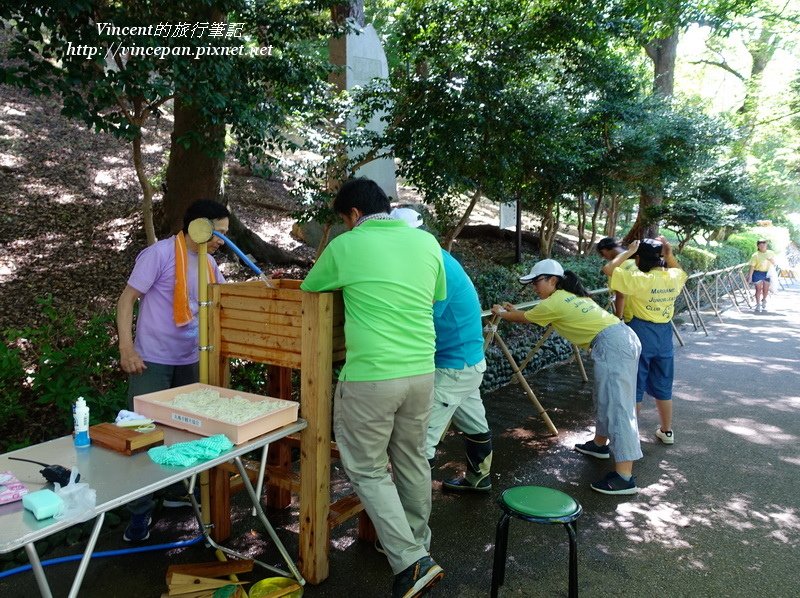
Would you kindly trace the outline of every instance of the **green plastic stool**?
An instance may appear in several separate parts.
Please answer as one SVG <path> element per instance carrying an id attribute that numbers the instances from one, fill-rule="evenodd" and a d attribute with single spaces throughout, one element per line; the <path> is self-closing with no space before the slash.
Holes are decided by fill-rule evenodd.
<path id="1" fill-rule="evenodd" d="M 519 486 L 507 489 L 499 496 L 498 503 L 503 512 L 497 526 L 491 590 L 491 598 L 497 598 L 499 587 L 504 584 L 509 524 L 512 517 L 535 523 L 564 525 L 568 533 L 570 550 L 569 565 L 569 598 L 577 598 L 577 545 L 576 520 L 582 515 L 582 507 L 578 502 L 565 493 L 549 488 L 537 486 Z"/>

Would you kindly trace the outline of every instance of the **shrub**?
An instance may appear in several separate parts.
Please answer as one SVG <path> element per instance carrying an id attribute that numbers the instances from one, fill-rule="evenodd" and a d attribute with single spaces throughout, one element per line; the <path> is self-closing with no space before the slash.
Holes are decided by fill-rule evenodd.
<path id="1" fill-rule="evenodd" d="M 521 284 L 518 279 L 524 273 L 522 265 L 516 265 L 511 268 L 496 266 L 482 272 L 469 274 L 478 293 L 481 305 L 485 309 L 489 309 L 493 304 L 497 304 L 507 301 L 515 304 L 533 300 L 535 296 L 530 292 L 526 292 L 526 286 Z"/>
<path id="2" fill-rule="evenodd" d="M 590 290 L 608 287 L 608 279 L 602 272 L 602 268 L 605 262 L 597 253 L 582 258 L 570 257 L 559 257 L 558 260 L 566 270 L 570 270 L 576 273 L 586 289 Z"/>
<path id="3" fill-rule="evenodd" d="M 687 273 L 700 272 L 704 272 L 712 270 L 716 267 L 716 254 L 696 246 L 685 246 L 680 254 L 680 264 Z"/>
<path id="4" fill-rule="evenodd" d="M 113 420 L 126 403 L 127 378 L 119 368 L 116 342 L 115 317 L 113 313 L 99 314 L 80 324 L 73 313 L 60 313 L 54 308 L 52 297 L 39 300 L 45 320 L 40 327 L 6 331 L 6 337 L 13 340 L 21 372 L 7 346 L 2 367 L 4 388 L 19 389 L 17 397 L 21 403 L 30 405 L 30 409 L 23 409 L 21 430 L 26 430 L 25 419 L 40 417 L 43 412 L 49 414 L 52 420 L 38 423 L 52 438 L 69 432 L 72 426 L 71 408 L 77 396 L 83 396 L 89 405 L 92 423 Z M 3 435 L 7 437 L 9 422 L 3 422 Z M 49 406 L 47 409 L 34 409 L 35 404 Z"/>
<path id="5" fill-rule="evenodd" d="M 751 232 L 745 232 L 741 233 L 736 233 L 731 235 L 727 238 L 725 243 L 730 246 L 736 247 L 745 256 L 745 262 L 756 250 L 756 245 L 759 238 L 758 234 Z"/>
<path id="6" fill-rule="evenodd" d="M 25 378 L 25 372 L 20 353 L 18 349 L 4 342 L 0 346 L 0 394 L 0 422 L 8 422 L 23 415 L 24 411 L 21 400 Z"/>
<path id="7" fill-rule="evenodd" d="M 748 260 L 752 252 L 745 253 L 741 248 L 724 243 L 710 249 L 716 256 L 716 260 L 713 265 L 713 269 L 721 269 L 744 263 Z"/>

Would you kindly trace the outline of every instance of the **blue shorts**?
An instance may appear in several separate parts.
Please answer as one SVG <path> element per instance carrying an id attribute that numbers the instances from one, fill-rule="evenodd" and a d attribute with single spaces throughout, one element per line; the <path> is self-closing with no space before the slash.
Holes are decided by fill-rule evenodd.
<path id="1" fill-rule="evenodd" d="M 755 284 L 762 281 L 771 282 L 767 272 L 761 271 L 754 271 L 752 275 L 752 283 Z"/>
<path id="2" fill-rule="evenodd" d="M 672 328 L 670 323 L 656 323 L 634 318 L 627 324 L 633 329 L 640 341 L 642 349 L 638 364 L 636 398 L 637 403 L 642 401 L 645 392 L 659 400 L 671 400 L 674 375 L 674 351 L 672 337 Z"/>

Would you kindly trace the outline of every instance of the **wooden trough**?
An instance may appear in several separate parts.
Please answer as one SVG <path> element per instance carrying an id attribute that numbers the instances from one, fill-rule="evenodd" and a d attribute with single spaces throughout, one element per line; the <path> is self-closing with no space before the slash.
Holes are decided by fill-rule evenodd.
<path id="1" fill-rule="evenodd" d="M 330 493 L 330 461 L 337 451 L 331 441 L 332 397 L 332 371 L 334 362 L 345 360 L 344 309 L 341 293 L 309 293 L 299 290 L 299 280 L 275 280 L 276 288 L 269 288 L 260 281 L 209 286 L 209 384 L 228 387 L 230 358 L 270 364 L 270 396 L 291 399 L 291 370 L 300 370 L 300 415 L 309 425 L 299 436 L 270 447 L 270 465 L 267 470 L 268 504 L 281 508 L 289 504 L 292 492 L 299 494 L 300 509 L 299 550 L 299 567 L 306 580 L 315 584 L 325 580 L 329 573 L 328 557 L 330 529 L 362 511 L 363 507 L 353 494 L 332 504 Z M 230 492 L 239 485 L 231 469 L 223 466 L 212 471 L 210 481 L 212 496 L 210 515 L 214 540 L 221 541 L 230 536 Z M 291 446 L 300 446 L 300 476 L 291 471 Z M 370 526 L 363 513 L 360 529 L 368 536 Z"/>

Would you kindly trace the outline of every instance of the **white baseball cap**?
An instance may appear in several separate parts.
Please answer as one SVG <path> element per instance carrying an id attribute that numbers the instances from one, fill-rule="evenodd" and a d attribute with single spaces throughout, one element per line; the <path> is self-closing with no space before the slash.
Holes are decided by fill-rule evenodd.
<path id="1" fill-rule="evenodd" d="M 556 276 L 564 278 L 564 270 L 560 263 L 552 259 L 546 259 L 538 262 L 533 266 L 529 274 L 526 275 L 519 278 L 519 281 L 524 284 L 529 283 L 539 276 L 544 275 Z"/>
<path id="2" fill-rule="evenodd" d="M 423 225 L 423 219 L 421 214 L 415 210 L 410 208 L 394 208 L 390 213 L 391 218 L 405 221 L 411 228 L 418 228 Z"/>

